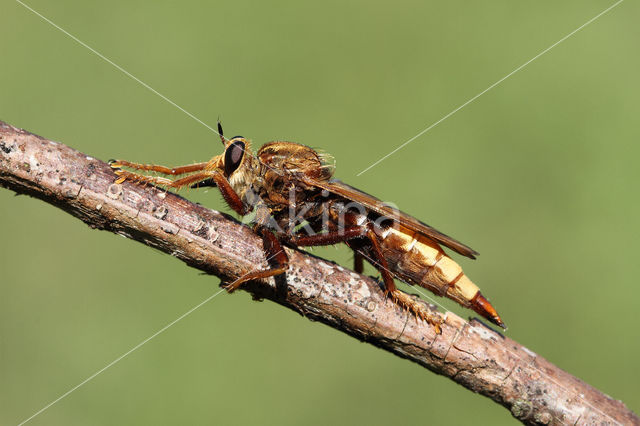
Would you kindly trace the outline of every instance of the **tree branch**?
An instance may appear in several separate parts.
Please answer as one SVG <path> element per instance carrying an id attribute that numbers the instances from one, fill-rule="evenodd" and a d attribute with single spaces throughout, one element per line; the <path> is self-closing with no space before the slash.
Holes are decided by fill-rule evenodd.
<path id="1" fill-rule="evenodd" d="M 526 424 L 640 424 L 639 418 L 624 405 L 555 366 L 516 342 L 488 328 L 477 320 L 466 321 L 452 313 L 446 313 L 441 335 L 436 335 L 432 326 L 416 320 L 392 303 L 386 303 L 380 284 L 375 280 L 299 251 L 287 249 L 291 262 L 285 278 L 247 283 L 243 288 L 257 298 L 266 298 L 359 339 L 419 364 L 495 401 L 509 409 L 514 416 Z M 128 183 L 113 184 L 115 176 L 108 165 L 66 146 L 13 127 L 0 121 L 0 185 L 55 205 L 85 222 L 92 228 L 107 230 L 131 238 L 175 256 L 191 266 L 228 280 L 266 266 L 260 239 L 249 229 L 226 215 L 192 203 L 174 194 L 152 187 L 145 188 Z"/>

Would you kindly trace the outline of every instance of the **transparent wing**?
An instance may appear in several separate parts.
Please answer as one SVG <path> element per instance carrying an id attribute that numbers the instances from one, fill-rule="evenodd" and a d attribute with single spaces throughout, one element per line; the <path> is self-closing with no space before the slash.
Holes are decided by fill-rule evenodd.
<path id="1" fill-rule="evenodd" d="M 443 233 L 409 215 L 387 205 L 377 198 L 370 195 L 338 180 L 325 181 L 308 178 L 302 178 L 307 185 L 318 187 L 345 198 L 358 203 L 370 210 L 398 221 L 401 225 L 421 234 L 431 238 L 454 251 L 469 258 L 475 259 L 479 253 L 467 246 Z"/>

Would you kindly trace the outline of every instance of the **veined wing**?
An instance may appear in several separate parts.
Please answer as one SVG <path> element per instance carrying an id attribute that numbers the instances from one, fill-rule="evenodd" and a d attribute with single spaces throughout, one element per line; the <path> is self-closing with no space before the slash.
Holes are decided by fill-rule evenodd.
<path id="1" fill-rule="evenodd" d="M 379 214 L 398 221 L 401 225 L 421 234 L 431 238 L 454 251 L 467 257 L 474 259 L 479 253 L 467 246 L 428 225 L 405 213 L 384 204 L 381 200 L 338 180 L 325 181 L 308 178 L 303 178 L 304 182 L 309 185 L 321 188 L 335 194 L 360 204 L 366 208 Z"/>

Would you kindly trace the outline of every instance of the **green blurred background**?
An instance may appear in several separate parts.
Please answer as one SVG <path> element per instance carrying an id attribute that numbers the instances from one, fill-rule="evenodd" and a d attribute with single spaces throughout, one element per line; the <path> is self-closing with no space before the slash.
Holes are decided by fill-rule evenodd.
<path id="1" fill-rule="evenodd" d="M 360 171 L 614 3 L 607 1 L 382 2 L 120 1 L 103 2 L 30 0 L 29 5 L 211 126 L 220 116 L 227 134 L 249 136 L 257 145 L 273 139 L 293 140 L 324 149 L 337 158 L 337 177 L 397 205 L 482 252 L 477 262 L 456 258 L 497 307 L 510 328 L 507 335 L 640 412 L 638 251 L 640 204 L 638 197 L 639 29 L 639 6 L 631 0 L 623 3 L 368 172 L 356 177 Z M 33 425 L 204 424 L 511 424 L 517 423 L 504 408 L 424 369 L 267 302 L 258 304 L 244 292 L 219 296 L 34 419 Z M 219 279 L 202 275 L 173 258 L 107 232 L 95 232 L 56 208 L 2 189 L 0 197 L 0 424 L 17 424 L 219 289 Z M 114 157 L 173 165 L 205 160 L 221 150 L 216 135 L 14 1 L 1 1 L 0 119 L 105 160 Z M 187 192 L 188 197 L 216 209 L 226 209 L 217 191 Z M 329 248 L 315 252 L 350 266 L 352 256 L 343 248 Z M 465 317 L 471 313 L 440 299 L 446 307 Z"/>

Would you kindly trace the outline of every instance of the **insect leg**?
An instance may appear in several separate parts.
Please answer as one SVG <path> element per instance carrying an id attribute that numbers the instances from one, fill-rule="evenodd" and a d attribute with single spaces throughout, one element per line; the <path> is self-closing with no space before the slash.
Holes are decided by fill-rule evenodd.
<path id="1" fill-rule="evenodd" d="M 288 267 L 289 259 L 280 242 L 270 230 L 260 224 L 253 229 L 262 236 L 264 251 L 268 261 L 274 265 L 271 269 L 252 272 L 242 276 L 233 282 L 223 286 L 230 294 L 246 282 L 253 280 L 265 278 L 285 273 Z"/>
<path id="2" fill-rule="evenodd" d="M 287 238 L 290 242 L 298 246 L 318 246 L 331 245 L 348 241 L 352 239 L 365 236 L 367 233 L 367 228 L 363 226 L 352 226 L 336 231 L 331 231 L 324 233 L 312 235 L 302 235 L 296 234 Z"/>
<path id="3" fill-rule="evenodd" d="M 237 213 L 242 216 L 250 212 L 245 207 L 243 202 L 239 195 L 235 191 L 229 182 L 220 171 L 216 170 L 208 173 L 207 179 L 203 179 L 206 181 L 210 179 L 214 181 L 227 205 Z"/>
<path id="4" fill-rule="evenodd" d="M 409 295 L 397 289 L 392 275 L 389 269 L 387 261 L 382 252 L 378 238 L 374 231 L 372 226 L 367 227 L 367 236 L 372 245 L 372 254 L 376 257 L 372 263 L 379 271 L 383 278 L 387 293 L 396 304 L 412 312 L 416 317 L 424 320 L 433 326 L 439 335 L 441 331 L 440 326 L 442 320 L 439 316 L 435 315 L 425 308 L 422 304 L 415 300 Z"/>
<path id="5" fill-rule="evenodd" d="M 290 237 L 290 241 L 297 246 L 313 246 L 330 245 L 348 241 L 356 238 L 365 237 L 370 241 L 373 247 L 373 251 L 376 257 L 375 262 L 380 264 L 376 266 L 382 274 L 387 293 L 392 293 L 397 290 L 386 260 L 382 254 L 378 240 L 372 227 L 368 226 L 352 226 L 336 231 L 332 231 L 320 234 L 299 236 L 297 235 Z"/>
<path id="6" fill-rule="evenodd" d="M 161 173 L 167 175 L 178 175 L 200 171 L 204 169 L 208 163 L 198 163 L 182 166 L 172 168 L 160 165 L 148 164 L 134 163 L 124 160 L 110 160 L 109 163 L 113 169 L 118 169 L 122 167 L 126 167 L 137 170 L 150 171 Z"/>
<path id="7" fill-rule="evenodd" d="M 170 179 L 161 177 L 142 175 L 124 170 L 118 169 L 114 173 L 120 177 L 114 182 L 119 184 L 127 180 L 134 183 L 149 184 L 165 186 L 171 187 L 177 189 L 187 186 L 196 182 L 210 178 L 210 172 L 203 172 L 194 174 L 174 181 Z"/>
<path id="8" fill-rule="evenodd" d="M 376 265 L 383 277 L 387 293 L 391 293 L 396 290 L 393 278 L 389 270 L 386 260 L 382 254 L 377 238 L 372 228 L 371 229 L 367 226 L 352 226 L 336 231 L 332 231 L 320 234 L 312 235 L 304 235 L 300 236 L 296 235 L 290 237 L 290 241 L 297 246 L 314 246 L 331 245 L 361 237 L 365 237 L 370 240 L 376 257 L 375 261 L 380 263 L 380 267 Z"/>
<path id="9" fill-rule="evenodd" d="M 437 332 L 440 333 L 440 325 L 442 321 L 439 316 L 433 314 L 420 303 L 407 294 L 397 289 L 387 261 L 382 252 L 378 238 L 374 231 L 372 224 L 359 226 L 352 226 L 342 230 L 307 236 L 307 235 L 300 236 L 296 235 L 289 237 L 289 241 L 298 246 L 307 246 L 330 245 L 342 242 L 347 242 L 354 239 L 363 237 L 370 241 L 372 258 L 363 253 L 355 253 L 363 260 L 361 256 L 365 256 L 370 262 L 381 273 L 385 286 L 386 294 L 398 305 L 412 312 L 416 317 L 424 320 L 433 325 Z"/>
<path id="10" fill-rule="evenodd" d="M 217 170 L 200 172 L 174 181 L 167 178 L 151 176 L 146 176 L 120 169 L 113 170 L 120 177 L 114 182 L 119 184 L 127 180 L 134 183 L 151 184 L 165 186 L 177 189 L 187 186 L 193 186 L 204 181 L 213 180 L 220 191 L 226 203 L 237 213 L 244 216 L 247 212 L 241 199 L 233 189 L 227 179 Z"/>
<path id="11" fill-rule="evenodd" d="M 375 259 L 376 264 L 374 264 L 381 274 L 384 282 L 387 294 L 394 295 L 394 293 L 398 292 L 392 275 L 389 268 L 388 263 L 382 252 L 378 239 L 372 227 L 367 227 L 367 234 L 366 234 L 372 245 L 372 249 Z"/>
<path id="12" fill-rule="evenodd" d="M 363 255 L 357 250 L 353 250 L 354 256 L 354 271 L 358 273 L 363 273 L 364 269 L 363 259 L 364 259 Z"/>

